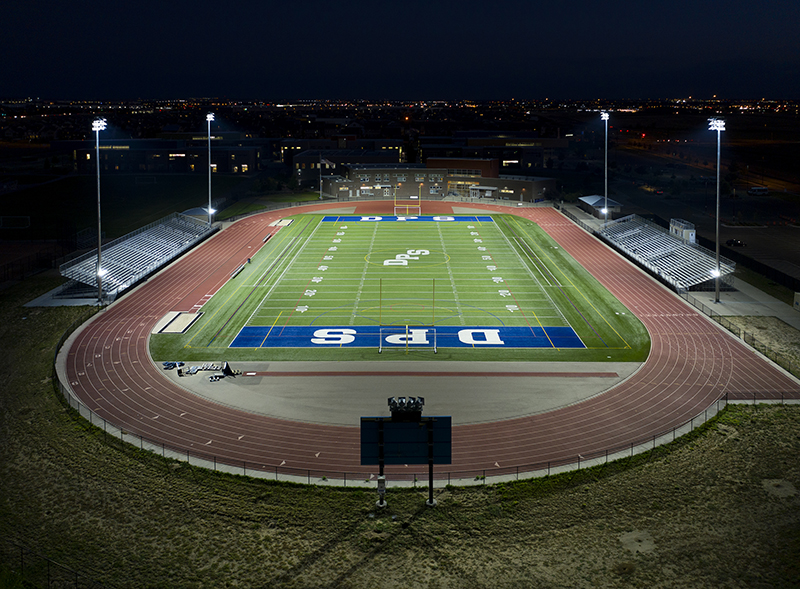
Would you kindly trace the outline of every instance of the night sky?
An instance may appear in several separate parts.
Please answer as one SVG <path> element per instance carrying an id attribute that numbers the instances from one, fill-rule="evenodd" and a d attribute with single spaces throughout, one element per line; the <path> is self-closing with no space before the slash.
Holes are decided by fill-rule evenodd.
<path id="1" fill-rule="evenodd" d="M 737 0 L 648 0 L 602 2 L 595 0 L 404 1 L 362 0 L 233 0 L 223 2 L 177 0 L 101 1 L 9 0 L 0 19 L 0 97 L 109 100 L 208 97 L 255 100 L 384 98 L 392 99 L 695 98 L 800 98 L 800 3 L 796 0 L 745 1 Z"/>

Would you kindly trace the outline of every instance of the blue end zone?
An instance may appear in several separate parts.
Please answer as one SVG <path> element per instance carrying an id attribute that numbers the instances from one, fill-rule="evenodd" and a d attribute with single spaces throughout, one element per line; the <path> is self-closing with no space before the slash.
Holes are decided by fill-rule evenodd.
<path id="1" fill-rule="evenodd" d="M 326 327 L 310 326 L 260 327 L 249 326 L 242 329 L 230 346 L 234 348 L 289 348 L 293 347 L 314 348 L 337 347 L 378 348 L 381 335 L 379 326 Z M 586 348 L 583 343 L 571 327 L 469 327 L 444 326 L 436 328 L 436 347 L 449 348 Z M 433 346 L 432 329 L 412 326 L 408 330 L 408 335 L 401 327 L 389 334 L 384 327 L 384 347 L 418 347 Z"/>
<path id="2" fill-rule="evenodd" d="M 491 216 L 325 216 L 321 222 L 423 222 L 495 222 Z"/>

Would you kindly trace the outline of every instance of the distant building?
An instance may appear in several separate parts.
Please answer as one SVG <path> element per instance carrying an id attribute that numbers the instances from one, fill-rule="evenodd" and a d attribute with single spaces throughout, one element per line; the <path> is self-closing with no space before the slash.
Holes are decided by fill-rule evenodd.
<path id="1" fill-rule="evenodd" d="M 101 172 L 108 173 L 208 173 L 208 138 L 202 134 L 197 134 L 189 139 L 153 139 L 101 140 L 99 146 Z M 212 171 L 223 173 L 251 173 L 260 170 L 262 146 L 228 140 L 222 135 L 212 135 Z M 74 170 L 80 173 L 93 173 L 96 169 L 96 146 L 94 141 L 59 141 L 52 144 L 54 150 L 69 151 L 72 156 Z"/>
<path id="2" fill-rule="evenodd" d="M 373 164 L 385 167 L 398 164 L 399 151 L 394 149 L 374 150 L 350 149 L 331 149 L 329 150 L 307 150 L 292 156 L 292 172 L 297 180 L 299 186 L 319 188 L 320 174 L 327 175 L 341 173 L 344 166 L 358 164 Z"/>
<path id="3" fill-rule="evenodd" d="M 485 132 L 461 132 L 453 137 L 419 137 L 420 160 L 426 162 L 431 159 L 448 158 L 491 159 L 499 161 L 500 172 L 510 174 L 530 174 L 533 170 L 546 168 L 549 160 L 557 158 L 559 152 L 566 152 L 569 146 L 569 139 L 544 138 L 508 133 L 489 134 Z"/>
<path id="4" fill-rule="evenodd" d="M 486 198 L 515 201 L 533 202 L 543 200 L 556 191 L 555 179 L 527 176 L 509 176 L 496 174 L 500 164 L 495 160 L 445 158 L 437 160 L 429 160 L 427 165 L 413 164 L 356 163 L 342 165 L 338 174 L 323 176 L 323 195 L 331 197 L 351 198 L 390 197 L 395 195 L 399 198 L 407 199 L 412 197 L 439 198 L 448 196 L 477 199 Z"/>

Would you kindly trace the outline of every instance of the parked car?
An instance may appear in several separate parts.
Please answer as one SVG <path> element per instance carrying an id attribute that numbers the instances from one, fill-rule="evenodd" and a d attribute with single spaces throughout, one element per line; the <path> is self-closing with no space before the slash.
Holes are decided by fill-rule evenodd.
<path id="1" fill-rule="evenodd" d="M 726 245 L 730 247 L 743 247 L 747 244 L 738 239 L 730 239 L 726 241 Z"/>

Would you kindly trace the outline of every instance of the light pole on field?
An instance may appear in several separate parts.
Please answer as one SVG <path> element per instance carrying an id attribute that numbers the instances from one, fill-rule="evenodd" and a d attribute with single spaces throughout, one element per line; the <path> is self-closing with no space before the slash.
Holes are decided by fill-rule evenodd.
<path id="1" fill-rule="evenodd" d="M 96 118 L 92 124 L 92 130 L 96 135 L 97 183 L 97 228 L 98 236 L 97 259 L 97 265 L 96 269 L 98 290 L 98 301 L 101 306 L 103 301 L 102 292 L 102 276 L 104 272 L 102 268 L 102 255 L 101 251 L 102 243 L 101 220 L 100 176 L 99 132 L 106 129 L 107 125 L 106 119 L 102 118 Z"/>
<path id="2" fill-rule="evenodd" d="M 608 212 L 608 139 L 608 126 L 609 114 L 606 112 L 601 112 L 601 118 L 605 124 L 605 149 L 604 172 L 604 191 L 605 196 L 603 214 L 604 212 L 604 229 L 607 224 Z"/>
<path id="3" fill-rule="evenodd" d="M 715 240 L 716 244 L 715 281 L 715 304 L 720 302 L 720 241 L 719 237 L 720 219 L 720 154 L 721 132 L 725 130 L 725 120 L 718 118 L 711 118 L 709 121 L 709 130 L 717 132 L 717 169 L 716 192 L 716 236 Z"/>
<path id="4" fill-rule="evenodd" d="M 212 169 L 211 154 L 211 122 L 215 120 L 215 117 L 213 113 L 208 113 L 206 117 L 208 128 L 208 224 L 212 225 L 212 215 L 213 213 L 211 197 L 212 193 L 211 186 Z"/>

